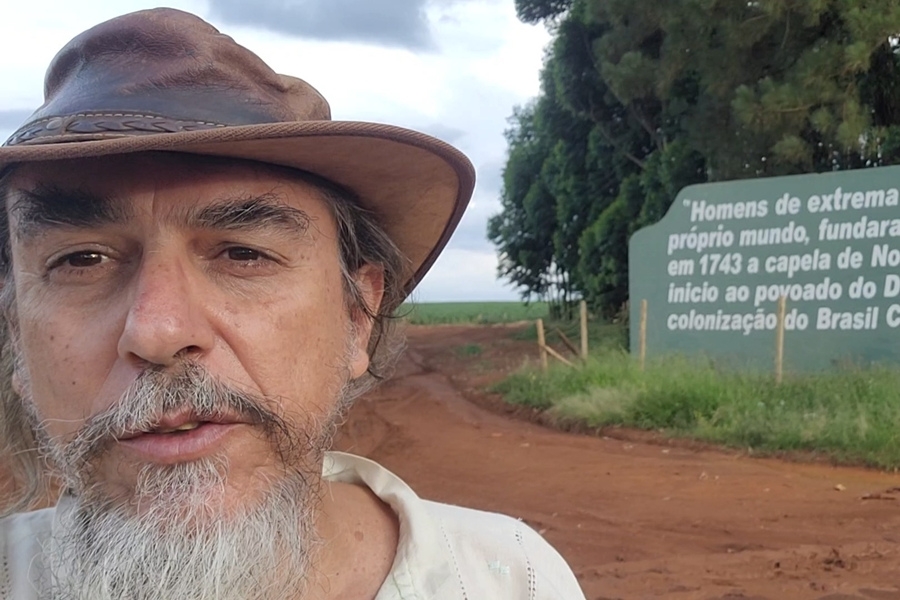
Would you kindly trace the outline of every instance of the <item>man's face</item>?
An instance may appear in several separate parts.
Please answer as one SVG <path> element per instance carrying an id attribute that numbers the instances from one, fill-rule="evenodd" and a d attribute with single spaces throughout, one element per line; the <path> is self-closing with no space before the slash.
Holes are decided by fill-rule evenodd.
<path id="1" fill-rule="evenodd" d="M 221 497 L 226 514 L 257 503 L 277 479 L 300 465 L 285 465 L 285 441 L 298 444 L 291 459 L 305 461 L 310 476 L 318 468 L 324 439 L 344 384 L 367 369 L 367 323 L 353 322 L 345 305 L 336 229 L 330 210 L 318 190 L 286 172 L 235 162 L 216 162 L 181 156 L 147 155 L 22 166 L 13 175 L 8 203 L 15 296 L 13 323 L 20 359 L 15 382 L 41 424 L 50 446 L 63 454 L 74 439 L 90 449 L 64 466 L 68 481 L 79 481 L 80 491 L 141 510 L 140 479 L 151 473 L 205 461 L 225 469 Z M 150 372 L 161 389 L 186 372 L 200 372 L 217 384 L 246 395 L 253 410 L 216 406 L 205 412 L 171 399 L 144 408 L 138 424 L 115 412 L 124 400 L 147 390 L 135 384 Z M 370 273 L 361 280 L 364 296 L 377 303 L 380 279 Z M 91 430 L 91 425 L 112 410 L 119 427 Z M 262 425 L 256 409 L 279 418 L 275 433 Z"/>

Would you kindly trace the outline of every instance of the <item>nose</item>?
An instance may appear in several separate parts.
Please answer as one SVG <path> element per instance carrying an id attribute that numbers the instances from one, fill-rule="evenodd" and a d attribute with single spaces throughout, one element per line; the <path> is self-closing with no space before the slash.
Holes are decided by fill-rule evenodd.
<path id="1" fill-rule="evenodd" d="M 121 358 L 142 366 L 151 365 L 169 366 L 185 358 L 196 358 L 210 351 L 214 343 L 214 335 L 211 325 L 205 316 L 190 268 L 180 257 L 166 258 L 160 254 L 147 256 L 135 276 L 134 289 L 123 330 L 118 343 L 118 353 Z"/>

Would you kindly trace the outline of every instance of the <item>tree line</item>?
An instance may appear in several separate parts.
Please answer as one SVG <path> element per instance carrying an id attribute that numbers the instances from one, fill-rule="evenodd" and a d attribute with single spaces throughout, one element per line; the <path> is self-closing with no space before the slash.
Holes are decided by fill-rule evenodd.
<path id="1" fill-rule="evenodd" d="M 500 252 L 499 276 L 514 284 L 524 297 L 548 300 L 557 314 L 565 317 L 575 300 L 584 298 L 595 312 L 611 317 L 621 311 L 628 300 L 628 240 L 634 231 L 662 219 L 681 187 L 696 183 L 870 167 L 900 163 L 900 4 L 893 0 L 514 0 L 520 20 L 549 27 L 554 37 L 545 57 L 539 97 L 514 111 L 507 132 L 508 156 L 503 175 L 502 208 L 488 223 L 488 236 Z"/>

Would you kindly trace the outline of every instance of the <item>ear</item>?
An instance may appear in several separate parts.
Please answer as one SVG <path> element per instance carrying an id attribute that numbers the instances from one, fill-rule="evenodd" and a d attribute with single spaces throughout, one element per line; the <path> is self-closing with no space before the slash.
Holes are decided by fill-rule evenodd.
<path id="1" fill-rule="evenodd" d="M 382 267 L 370 264 L 364 264 L 354 275 L 354 280 L 368 311 L 357 309 L 353 310 L 350 316 L 353 322 L 354 339 L 352 341 L 350 368 L 351 378 L 355 379 L 363 375 L 369 367 L 368 345 L 372 332 L 373 320 L 368 313 L 377 313 L 381 305 L 384 293 L 384 276 Z"/>

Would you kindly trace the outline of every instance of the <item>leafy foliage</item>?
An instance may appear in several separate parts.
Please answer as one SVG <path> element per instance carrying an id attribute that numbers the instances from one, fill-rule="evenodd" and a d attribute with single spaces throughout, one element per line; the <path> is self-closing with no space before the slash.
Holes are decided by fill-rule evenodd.
<path id="1" fill-rule="evenodd" d="M 527 106 L 517 109 L 510 121 L 501 213 L 490 219 L 489 236 L 501 252 L 500 274 L 520 288 L 523 296 L 550 299 L 556 312 L 565 311 L 571 300 L 585 297 L 595 309 L 613 315 L 627 299 L 627 239 L 635 230 L 662 218 L 680 188 L 693 183 L 887 165 L 900 162 L 900 6 L 892 0 L 666 0 L 515 0 L 519 17 L 527 23 L 545 22 L 555 34 L 542 71 L 542 94 Z"/>
<path id="2" fill-rule="evenodd" d="M 554 18 L 565 12 L 572 5 L 572 0 L 522 0 L 516 2 L 517 16 L 524 22 L 533 24 L 550 19 Z"/>

